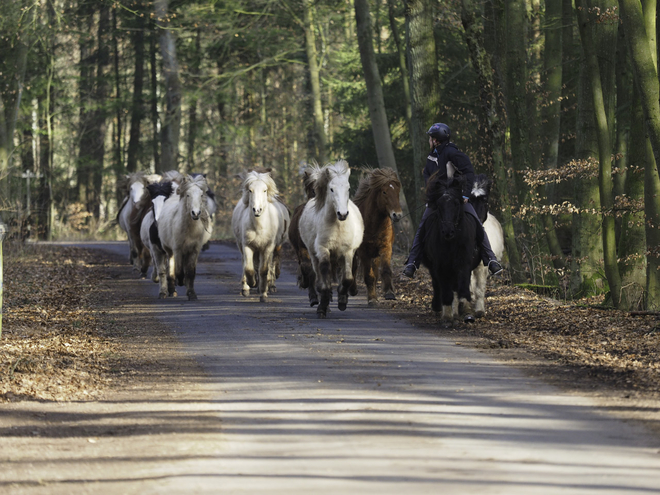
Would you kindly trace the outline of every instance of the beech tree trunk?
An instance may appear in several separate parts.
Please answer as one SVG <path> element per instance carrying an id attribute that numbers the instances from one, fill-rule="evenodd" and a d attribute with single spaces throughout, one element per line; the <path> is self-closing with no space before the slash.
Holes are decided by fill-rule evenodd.
<path id="1" fill-rule="evenodd" d="M 414 195 L 405 195 L 416 199 L 409 206 L 412 210 L 412 214 L 415 224 L 419 224 L 425 203 L 424 186 L 422 172 L 429 152 L 427 130 L 437 120 L 440 98 L 435 41 L 433 33 L 433 11 L 430 0 L 406 0 L 406 50 L 408 57 L 408 69 L 410 77 L 412 119 L 411 124 L 412 131 L 411 140 L 415 170 L 414 177 Z"/>
<path id="2" fill-rule="evenodd" d="M 168 27 L 169 19 L 168 8 L 169 0 L 154 0 L 154 7 L 156 18 L 156 23 L 160 31 L 159 36 L 160 51 L 163 62 L 163 77 L 165 84 L 165 117 L 162 122 L 161 135 L 161 166 L 164 171 L 178 169 L 179 155 L 179 142 L 181 119 L 181 85 L 179 77 L 179 68 L 176 53 L 175 38 L 173 30 Z"/>

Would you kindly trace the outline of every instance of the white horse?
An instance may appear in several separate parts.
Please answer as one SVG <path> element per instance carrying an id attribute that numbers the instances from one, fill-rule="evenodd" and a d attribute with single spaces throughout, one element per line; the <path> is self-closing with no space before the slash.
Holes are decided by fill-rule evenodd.
<path id="1" fill-rule="evenodd" d="M 343 311 L 347 307 L 349 289 L 355 292 L 352 264 L 354 253 L 361 244 L 364 231 L 364 223 L 359 209 L 349 198 L 349 182 L 350 170 L 346 161 L 340 160 L 333 164 L 329 164 L 321 168 L 317 165 L 312 166 L 312 178 L 314 182 L 315 197 L 308 201 L 301 216 L 299 225 L 300 235 L 309 252 L 316 280 L 316 288 L 322 296 L 317 311 L 318 318 L 325 318 L 332 293 L 332 284 L 335 273 L 339 275 L 338 308 Z"/>
<path id="2" fill-rule="evenodd" d="M 129 243 L 129 263 L 133 265 L 138 270 L 144 273 L 148 267 L 149 260 L 145 258 L 139 232 L 144 211 L 138 211 L 137 205 L 144 204 L 148 197 L 146 188 L 149 184 L 160 181 L 160 176 L 156 174 L 152 174 L 148 175 L 143 172 L 136 172 L 125 177 L 126 183 L 126 194 L 117 214 L 117 220 L 120 228 L 126 232 Z"/>
<path id="3" fill-rule="evenodd" d="M 279 201 L 277 188 L 270 174 L 251 171 L 244 178 L 242 185 L 242 197 L 234 208 L 232 216 L 232 227 L 238 248 L 242 255 L 243 271 L 241 281 L 241 295 L 249 296 L 250 287 L 255 287 L 258 283 L 261 302 L 266 302 L 269 290 L 276 291 L 275 280 L 279 274 L 279 251 L 286 238 L 290 218 L 288 210 L 284 204 Z M 258 278 L 255 272 L 255 265 L 258 265 Z"/>
<path id="4" fill-rule="evenodd" d="M 484 229 L 491 245 L 491 247 L 498 260 L 501 260 L 504 252 L 504 239 L 503 230 L 499 221 L 488 210 L 488 197 L 490 192 L 491 182 L 485 175 L 480 175 L 476 177 L 470 196 L 470 200 L 474 207 L 476 212 L 483 224 Z M 483 317 L 485 313 L 485 301 L 486 283 L 489 272 L 487 267 L 480 265 L 472 271 L 470 286 L 471 298 L 474 302 L 475 314 L 476 317 Z"/>
<path id="5" fill-rule="evenodd" d="M 164 203 L 174 192 L 172 181 L 161 181 L 163 182 L 148 185 L 147 188 L 152 201 L 152 206 L 143 219 L 140 231 L 140 235 L 143 245 L 150 251 L 152 261 L 153 259 L 152 282 L 159 282 L 158 271 L 158 266 L 167 255 L 163 250 L 159 239 L 157 224 Z"/>
<path id="6" fill-rule="evenodd" d="M 160 282 L 159 298 L 164 298 L 170 295 L 175 296 L 174 285 L 187 286 L 187 295 L 189 300 L 196 300 L 197 296 L 194 287 L 197 260 L 202 246 L 211 239 L 213 224 L 208 209 L 207 195 L 208 185 L 205 178 L 201 175 L 194 177 L 186 176 L 177 189 L 163 204 L 157 220 L 157 229 L 162 249 L 167 259 L 158 261 L 158 275 Z"/>

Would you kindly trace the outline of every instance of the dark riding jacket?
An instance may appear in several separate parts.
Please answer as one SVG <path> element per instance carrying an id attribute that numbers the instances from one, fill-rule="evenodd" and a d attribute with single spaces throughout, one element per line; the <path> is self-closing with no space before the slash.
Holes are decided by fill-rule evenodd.
<path id="1" fill-rule="evenodd" d="M 447 179 L 447 162 L 451 161 L 458 175 L 463 175 L 466 179 L 463 191 L 463 196 L 469 197 L 475 178 L 475 173 L 474 168 L 468 156 L 464 153 L 460 151 L 454 143 L 448 142 L 439 145 L 428 155 L 426 165 L 423 172 L 426 185 L 429 179 L 435 172 L 439 172 L 441 179 Z"/>

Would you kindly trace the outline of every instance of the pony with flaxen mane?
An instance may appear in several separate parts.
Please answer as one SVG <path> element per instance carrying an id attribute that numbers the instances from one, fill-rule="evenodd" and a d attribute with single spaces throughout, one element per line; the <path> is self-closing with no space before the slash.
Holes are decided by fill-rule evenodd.
<path id="1" fill-rule="evenodd" d="M 356 253 L 356 258 L 354 264 L 354 277 L 356 270 L 356 265 L 358 260 L 363 270 L 369 305 L 373 305 L 377 303 L 376 283 L 380 272 L 385 300 L 395 300 L 395 294 L 392 280 L 391 259 L 394 240 L 393 222 L 399 221 L 403 215 L 399 199 L 401 184 L 395 171 L 391 169 L 370 169 L 360 181 L 353 200 L 360 210 L 364 223 L 364 235 L 362 243 Z"/>
<path id="2" fill-rule="evenodd" d="M 204 176 L 200 175 L 195 177 L 186 176 L 174 193 L 164 201 L 157 223 L 158 235 L 161 245 L 167 257 L 158 263 L 158 275 L 160 282 L 160 288 L 159 297 L 176 296 L 175 285 L 186 286 L 188 300 L 196 300 L 197 296 L 194 287 L 197 260 L 202 247 L 211 238 L 213 227 L 212 219 L 208 207 L 208 184 Z"/>
<path id="3" fill-rule="evenodd" d="M 259 286 L 260 302 L 267 302 L 268 291 L 276 292 L 275 281 L 279 274 L 276 256 L 285 240 L 290 219 L 288 209 L 278 198 L 278 191 L 274 181 L 270 174 L 253 171 L 245 175 L 241 186 L 242 196 L 235 207 L 232 216 L 232 227 L 238 248 L 242 255 L 243 271 L 241 282 L 241 293 L 244 297 L 249 295 L 251 287 Z M 259 268 L 255 273 L 255 266 Z"/>
<path id="4" fill-rule="evenodd" d="M 349 182 L 350 170 L 346 161 L 340 160 L 321 168 L 317 164 L 311 167 L 311 177 L 314 182 L 315 197 L 307 202 L 300 219 L 299 229 L 301 238 L 308 250 L 311 258 L 316 281 L 316 289 L 320 292 L 321 298 L 316 312 L 319 318 L 326 318 L 332 291 L 332 285 L 335 273 L 340 281 L 338 291 L 338 310 L 346 310 L 349 293 L 355 296 L 356 290 L 352 269 L 353 257 L 363 238 L 364 226 L 360 211 L 349 197 Z"/>

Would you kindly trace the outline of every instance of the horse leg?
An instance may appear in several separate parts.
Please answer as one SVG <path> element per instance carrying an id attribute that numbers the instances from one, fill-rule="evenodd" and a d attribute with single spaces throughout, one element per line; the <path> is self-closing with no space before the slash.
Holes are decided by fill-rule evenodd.
<path id="1" fill-rule="evenodd" d="M 488 273 L 488 269 L 481 264 L 472 271 L 470 286 L 471 295 L 474 302 L 475 316 L 477 318 L 483 317 L 485 313 L 485 300 L 486 282 Z"/>
<path id="2" fill-rule="evenodd" d="M 154 246 L 153 256 L 154 260 L 154 272 L 158 273 L 159 291 L 159 298 L 163 299 L 168 297 L 168 258 L 165 252 Z"/>
<path id="3" fill-rule="evenodd" d="M 259 273 L 259 282 L 260 302 L 267 302 L 268 290 L 271 280 L 271 273 L 273 257 L 273 252 L 269 246 L 264 252 L 260 254 Z"/>
<path id="4" fill-rule="evenodd" d="M 351 272 L 353 277 L 353 284 L 349 287 L 348 291 L 349 295 L 355 297 L 358 293 L 357 284 L 356 279 L 357 281 L 357 276 L 359 259 L 357 255 L 353 255 L 352 266 Z"/>
<path id="5" fill-rule="evenodd" d="M 320 319 L 325 319 L 327 315 L 329 303 L 330 303 L 331 289 L 326 289 L 321 291 L 321 297 L 320 302 L 317 309 L 317 317 Z"/>
<path id="6" fill-rule="evenodd" d="M 368 305 L 371 306 L 377 305 L 378 301 L 378 297 L 376 291 L 376 279 L 377 267 L 374 259 L 372 259 L 365 255 L 361 260 L 364 272 L 364 279 L 367 290 Z"/>
<path id="7" fill-rule="evenodd" d="M 391 245 L 389 248 L 385 248 L 380 257 L 380 269 L 382 284 L 382 289 L 386 300 L 396 300 L 395 292 L 393 282 L 391 264 Z"/>
<path id="8" fill-rule="evenodd" d="M 187 292 L 188 300 L 197 300 L 198 298 L 194 289 L 194 282 L 196 274 L 196 265 L 199 253 L 199 252 L 195 250 L 184 256 L 182 261 L 183 265 L 184 281 L 187 288 Z"/>
<path id="9" fill-rule="evenodd" d="M 442 296 L 442 289 L 439 282 L 438 277 L 433 270 L 429 270 L 431 273 L 431 283 L 433 286 L 433 299 L 431 299 L 431 309 L 437 313 L 442 309 L 442 305 L 440 303 Z"/>
<path id="10" fill-rule="evenodd" d="M 306 273 L 305 277 L 307 281 L 308 297 L 311 308 L 319 304 L 319 297 L 316 288 L 316 274 L 310 263 L 306 263 L 306 265 L 301 265 L 301 269 L 304 275 Z"/>
<path id="11" fill-rule="evenodd" d="M 175 281 L 175 271 L 176 269 L 174 253 L 173 253 L 168 256 L 168 265 L 166 281 L 167 279 L 167 285 L 168 295 L 172 297 L 176 297 L 177 295 Z"/>
<path id="12" fill-rule="evenodd" d="M 175 262 L 174 264 L 175 266 L 174 278 L 177 286 L 185 286 L 184 263 L 182 254 L 177 252 L 174 256 Z"/>
<path id="13" fill-rule="evenodd" d="M 468 323 L 475 321 L 471 300 L 470 287 L 470 281 L 471 271 L 468 269 L 463 269 L 459 271 L 458 282 L 459 315 L 464 315 L 464 321 Z"/>
<path id="14" fill-rule="evenodd" d="M 448 323 L 453 323 L 454 315 L 452 305 L 454 298 L 454 293 L 452 289 L 451 285 L 448 280 L 440 280 L 441 291 L 442 311 L 442 318 L 443 322 Z"/>
<path id="15" fill-rule="evenodd" d="M 146 279 L 147 275 L 148 269 L 151 263 L 151 254 L 149 250 L 144 245 L 141 250 L 140 259 L 140 266 L 141 278 Z"/>
<path id="16" fill-rule="evenodd" d="M 253 256 L 253 252 L 251 248 L 247 246 L 243 246 L 243 273 L 241 281 L 242 286 L 241 290 L 241 294 L 245 297 L 249 296 L 250 292 L 250 285 L 254 285 L 254 275 Z"/>
<path id="17" fill-rule="evenodd" d="M 348 299 L 348 294 L 352 286 L 355 286 L 355 280 L 353 276 L 352 266 L 354 262 L 354 253 L 350 252 L 340 260 L 340 264 L 343 260 L 343 267 L 340 268 L 341 280 L 338 292 L 338 309 L 342 311 L 346 310 Z"/>

